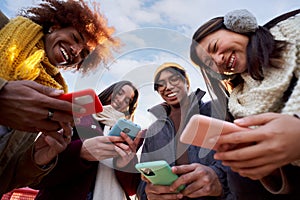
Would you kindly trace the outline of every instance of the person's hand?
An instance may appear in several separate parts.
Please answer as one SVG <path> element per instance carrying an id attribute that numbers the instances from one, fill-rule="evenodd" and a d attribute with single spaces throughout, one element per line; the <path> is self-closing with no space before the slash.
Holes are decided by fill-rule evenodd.
<path id="1" fill-rule="evenodd" d="M 73 121 L 73 116 L 69 113 L 74 109 L 80 110 L 81 106 L 73 104 L 69 102 L 56 99 L 59 95 L 63 94 L 63 91 L 44 86 L 33 81 L 24 80 L 22 81 L 9 81 L 0 91 L 0 108 L 2 116 L 0 119 L 0 124 L 17 130 L 33 132 L 41 131 L 45 132 L 52 131 L 56 131 L 61 128 L 59 122 L 65 122 L 65 123 Z M 53 110 L 53 115 L 50 120 L 48 117 L 49 110 Z"/>
<path id="2" fill-rule="evenodd" d="M 185 184 L 185 188 L 180 193 L 184 196 L 191 198 L 206 196 L 220 196 L 222 193 L 222 186 L 219 180 L 217 175 L 213 169 L 207 166 L 202 165 L 198 163 L 192 163 L 194 164 L 176 166 L 172 167 L 172 172 L 179 175 L 179 178 L 175 181 L 173 183 L 170 187 L 171 191 L 175 192 L 178 187 Z"/>
<path id="3" fill-rule="evenodd" d="M 119 155 L 117 151 L 118 147 L 114 143 L 118 142 L 122 142 L 124 140 L 120 137 L 114 136 L 99 136 L 95 137 L 84 140 L 80 153 L 81 158 L 82 158 L 89 161 L 98 161 L 103 160 L 109 158 L 117 157 Z"/>
<path id="4" fill-rule="evenodd" d="M 36 164 L 39 165 L 45 165 L 49 163 L 60 153 L 64 150 L 66 149 L 68 143 L 70 143 L 72 134 L 70 124 L 66 123 L 61 123 L 61 125 L 62 129 L 59 131 L 43 133 L 38 137 L 34 145 L 34 159 Z"/>
<path id="5" fill-rule="evenodd" d="M 245 147 L 224 152 L 217 152 L 215 155 L 215 159 L 223 160 L 222 164 L 231 167 L 233 171 L 237 172 L 241 175 L 255 180 L 260 179 L 268 175 L 278 168 L 294 161 L 300 159 L 300 147 L 298 143 L 300 139 L 300 133 L 299 128 L 300 124 L 300 120 L 295 117 L 288 115 L 273 113 L 266 113 L 252 116 L 234 121 L 237 125 L 246 127 L 251 126 L 260 126 L 248 131 L 237 132 L 221 136 L 218 140 L 218 144 L 230 144 L 251 143 L 253 144 Z"/>
<path id="6" fill-rule="evenodd" d="M 156 185 L 152 184 L 149 180 L 142 175 L 141 174 L 141 179 L 147 183 L 145 188 L 145 192 L 148 200 L 162 200 L 166 199 L 171 200 L 175 200 L 183 198 L 183 195 L 180 193 L 175 192 L 169 187 L 171 186 Z"/>
<path id="7" fill-rule="evenodd" d="M 116 150 L 118 152 L 119 156 L 115 158 L 116 160 L 116 165 L 118 168 L 122 168 L 124 167 L 135 157 L 138 145 L 141 139 L 143 132 L 144 131 L 140 131 L 137 135 L 133 141 L 126 133 L 122 132 L 120 133 L 121 137 L 126 143 L 115 143 L 117 147 Z"/>

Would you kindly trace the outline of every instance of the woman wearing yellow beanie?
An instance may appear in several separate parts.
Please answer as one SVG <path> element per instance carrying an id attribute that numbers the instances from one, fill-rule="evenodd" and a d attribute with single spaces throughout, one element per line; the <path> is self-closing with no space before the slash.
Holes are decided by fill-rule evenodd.
<path id="1" fill-rule="evenodd" d="M 203 102 L 202 98 L 206 93 L 199 89 L 189 95 L 190 84 L 190 80 L 185 70 L 181 65 L 171 62 L 162 64 L 158 67 L 154 75 L 154 89 L 162 98 L 164 102 L 148 110 L 158 119 L 147 129 L 141 157 L 141 162 L 160 160 L 165 160 L 173 167 L 172 171 L 181 176 L 170 186 L 154 185 L 147 182 L 141 181 L 137 194 L 140 200 L 161 199 L 224 199 L 230 195 L 225 176 L 221 162 L 216 161 L 213 157 L 214 152 L 212 151 L 191 145 L 185 145 L 179 141 L 180 136 L 184 128 L 191 117 L 196 114 L 211 115 L 212 106 L 211 102 Z M 178 193 L 176 190 L 181 184 L 187 187 Z"/>

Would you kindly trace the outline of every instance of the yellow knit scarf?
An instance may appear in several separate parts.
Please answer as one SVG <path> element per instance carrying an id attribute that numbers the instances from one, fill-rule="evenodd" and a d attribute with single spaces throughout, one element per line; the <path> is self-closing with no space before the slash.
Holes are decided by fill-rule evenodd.
<path id="1" fill-rule="evenodd" d="M 13 19 L 4 27 L 0 31 L 0 77 L 9 81 L 16 80 L 33 80 L 41 84 L 58 89 L 62 89 L 67 93 L 67 85 L 60 72 L 59 69 L 51 64 L 45 54 L 43 39 L 42 39 L 44 35 L 41 26 L 24 17 L 19 16 Z"/>

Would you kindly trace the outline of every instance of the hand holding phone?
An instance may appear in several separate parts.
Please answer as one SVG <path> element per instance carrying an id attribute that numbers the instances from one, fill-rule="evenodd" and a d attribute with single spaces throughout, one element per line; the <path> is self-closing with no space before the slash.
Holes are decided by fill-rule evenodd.
<path id="1" fill-rule="evenodd" d="M 97 95 L 93 89 L 86 89 L 84 90 L 78 91 L 70 93 L 60 95 L 58 98 L 58 99 L 68 101 L 72 103 L 77 104 L 83 106 L 86 110 L 86 112 L 85 113 L 81 113 L 73 111 L 73 113 L 72 114 L 77 117 L 80 117 L 104 111 L 101 103 Z"/>
<path id="2" fill-rule="evenodd" d="M 125 119 L 121 118 L 123 119 L 119 119 L 115 125 L 113 126 L 108 135 L 113 136 L 120 136 L 120 132 L 124 132 L 125 133 L 133 140 L 134 140 L 136 136 L 141 129 L 141 127 L 137 124 L 133 123 L 132 121 Z"/>
<path id="3" fill-rule="evenodd" d="M 142 174 L 152 183 L 155 185 L 163 185 L 168 186 L 172 184 L 176 179 L 177 181 L 178 176 L 172 172 L 171 168 L 167 162 L 163 160 L 159 160 L 157 161 L 143 162 L 135 165 L 135 168 Z M 178 192 L 184 189 L 184 184 L 177 189 Z"/>
<path id="4" fill-rule="evenodd" d="M 238 131 L 249 130 L 249 128 L 241 127 L 233 123 L 226 121 L 206 116 L 198 114 L 199 115 L 193 115 L 186 126 L 182 133 L 180 137 L 180 141 L 186 144 L 191 144 L 195 146 L 198 146 L 211 149 L 215 149 L 218 147 L 214 144 L 207 141 L 214 137 L 225 134 L 229 134 L 229 133 Z"/>

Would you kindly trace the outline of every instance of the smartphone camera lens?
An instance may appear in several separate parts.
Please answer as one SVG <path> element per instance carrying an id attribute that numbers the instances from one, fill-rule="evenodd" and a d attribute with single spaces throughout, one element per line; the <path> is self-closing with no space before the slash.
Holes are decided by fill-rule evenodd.
<path id="1" fill-rule="evenodd" d="M 147 176 L 154 176 L 155 175 L 153 171 L 151 169 L 147 168 L 142 168 L 141 171 Z"/>
<path id="2" fill-rule="evenodd" d="M 131 132 L 130 131 L 130 129 L 128 128 L 124 128 L 122 131 L 122 132 L 127 133 Z"/>

